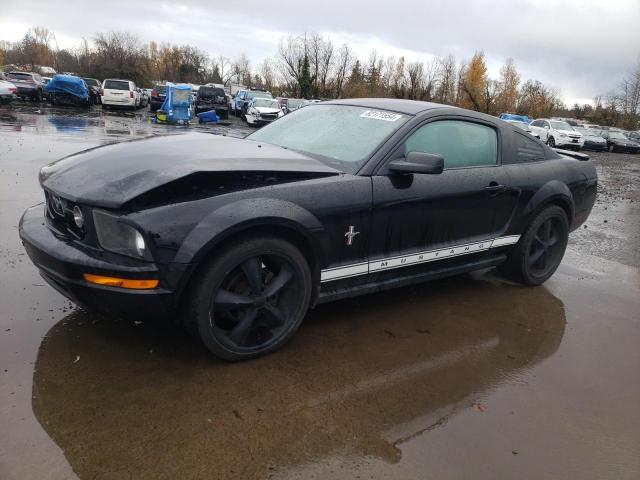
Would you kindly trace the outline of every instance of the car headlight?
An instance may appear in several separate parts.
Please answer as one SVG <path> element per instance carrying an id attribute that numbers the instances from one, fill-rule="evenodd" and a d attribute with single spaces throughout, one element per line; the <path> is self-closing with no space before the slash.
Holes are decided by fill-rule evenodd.
<path id="1" fill-rule="evenodd" d="M 73 213 L 74 222 L 78 228 L 82 229 L 82 228 L 84 224 L 84 216 L 80 207 L 76 205 L 73 209 L 72 213 Z"/>
<path id="2" fill-rule="evenodd" d="M 121 221 L 118 217 L 103 211 L 98 210 L 94 210 L 93 215 L 94 223 L 99 244 L 104 249 L 112 252 L 137 258 L 151 260 L 150 252 L 148 250 L 144 237 L 139 230 L 128 224 Z"/>

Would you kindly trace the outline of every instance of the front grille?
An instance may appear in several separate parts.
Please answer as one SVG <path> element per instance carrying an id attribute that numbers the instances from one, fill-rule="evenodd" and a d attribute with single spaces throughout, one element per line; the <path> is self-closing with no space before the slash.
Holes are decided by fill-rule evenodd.
<path id="1" fill-rule="evenodd" d="M 266 120 L 274 120 L 277 118 L 277 114 L 275 113 L 271 114 L 271 113 L 260 114 L 261 119 Z"/>
<path id="2" fill-rule="evenodd" d="M 50 191 L 45 190 L 45 196 L 46 214 L 47 218 L 58 232 L 79 240 L 83 239 L 85 235 L 85 229 L 77 226 L 74 220 L 73 214 L 73 210 L 76 204 Z M 85 218 L 87 218 L 87 214 L 83 211 Z"/>

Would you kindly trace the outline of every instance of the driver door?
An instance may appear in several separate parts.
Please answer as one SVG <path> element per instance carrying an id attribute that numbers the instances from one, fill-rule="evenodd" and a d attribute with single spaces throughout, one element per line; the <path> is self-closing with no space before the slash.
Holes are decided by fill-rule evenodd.
<path id="1" fill-rule="evenodd" d="M 371 274 L 381 274 L 388 270 L 406 268 L 407 274 L 443 267 L 442 261 L 465 255 L 484 256 L 488 250 L 497 225 L 496 216 L 507 218 L 515 207 L 516 199 L 508 194 L 507 176 L 500 163 L 500 140 L 497 128 L 492 124 L 455 117 L 427 122 L 414 130 L 391 156 L 390 161 L 406 156 L 407 152 L 416 151 L 441 155 L 445 161 L 442 174 L 397 174 L 384 169 L 373 178 L 373 210 L 369 257 Z M 396 270 L 395 275 L 404 275 Z"/>

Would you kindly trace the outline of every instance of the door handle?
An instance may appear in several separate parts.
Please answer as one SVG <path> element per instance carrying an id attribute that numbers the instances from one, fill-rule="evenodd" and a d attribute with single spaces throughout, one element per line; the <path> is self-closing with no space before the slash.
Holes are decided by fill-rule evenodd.
<path id="1" fill-rule="evenodd" d="M 497 182 L 492 181 L 489 185 L 489 186 L 484 187 L 484 190 L 491 193 L 493 195 L 497 195 L 507 190 L 508 188 L 507 186 L 502 184 L 498 184 Z"/>

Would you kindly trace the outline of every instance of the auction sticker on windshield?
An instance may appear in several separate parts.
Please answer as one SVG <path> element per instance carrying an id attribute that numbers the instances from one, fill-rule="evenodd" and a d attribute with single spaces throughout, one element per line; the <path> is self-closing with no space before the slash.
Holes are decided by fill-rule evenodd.
<path id="1" fill-rule="evenodd" d="M 403 115 L 383 111 L 367 110 L 360 115 L 360 117 L 387 121 L 394 122 L 401 118 Z"/>

